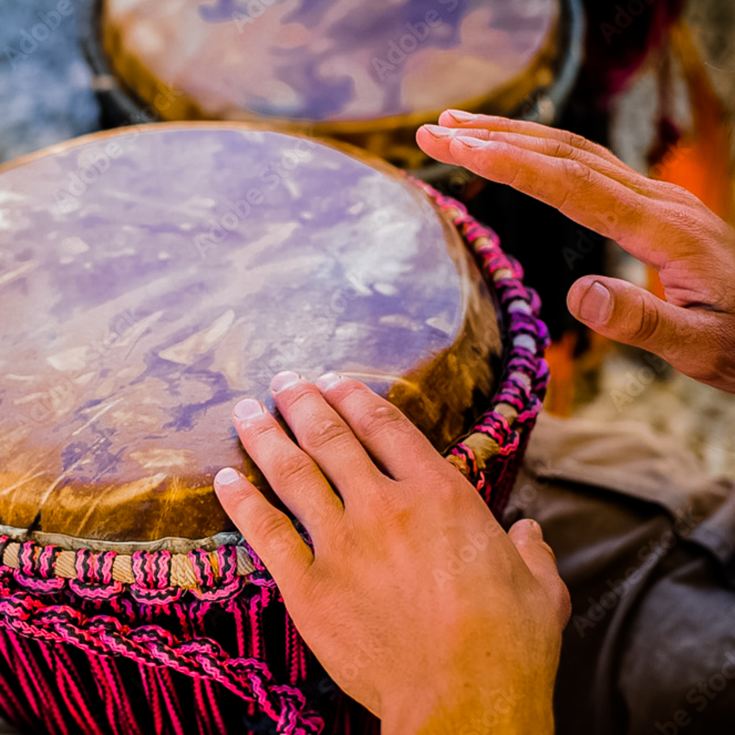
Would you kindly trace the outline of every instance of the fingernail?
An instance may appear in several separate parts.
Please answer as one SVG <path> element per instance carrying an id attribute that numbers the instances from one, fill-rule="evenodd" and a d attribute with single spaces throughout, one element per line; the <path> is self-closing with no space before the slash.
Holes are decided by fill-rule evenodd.
<path id="1" fill-rule="evenodd" d="M 302 377 L 295 372 L 287 371 L 286 372 L 282 372 L 274 376 L 271 382 L 270 386 L 272 393 L 278 393 L 300 382 Z"/>
<path id="2" fill-rule="evenodd" d="M 444 139 L 454 137 L 457 132 L 453 129 L 435 125 L 427 125 L 429 124 L 423 126 L 432 136 L 438 139 Z"/>
<path id="3" fill-rule="evenodd" d="M 477 117 L 477 115 L 469 112 L 458 110 L 447 110 L 447 113 L 459 123 L 474 121 Z"/>
<path id="4" fill-rule="evenodd" d="M 527 528 L 528 535 L 538 538 L 543 538 L 543 533 L 541 527 L 538 522 L 532 519 L 525 519 L 523 522 Z"/>
<path id="5" fill-rule="evenodd" d="M 260 416 L 264 415 L 265 410 L 262 404 L 258 401 L 254 399 L 244 399 L 237 404 L 233 411 L 234 417 L 241 422 L 246 422 Z"/>
<path id="6" fill-rule="evenodd" d="M 580 305 L 580 317 L 585 321 L 600 324 L 607 322 L 611 314 L 613 303 L 612 294 L 602 283 L 595 281 L 587 290 L 583 296 Z"/>
<path id="7" fill-rule="evenodd" d="M 322 391 L 328 391 L 342 381 L 343 377 L 336 373 L 331 372 L 323 375 L 316 380 L 317 387 Z"/>
<path id="8" fill-rule="evenodd" d="M 459 136 L 455 139 L 467 147 L 472 148 L 479 148 L 487 146 L 487 141 L 472 137 L 464 136 Z"/>
<path id="9" fill-rule="evenodd" d="M 215 489 L 219 487 L 223 488 L 227 487 L 238 486 L 241 482 L 241 477 L 239 473 L 232 468 L 223 468 L 215 476 L 214 481 Z"/>

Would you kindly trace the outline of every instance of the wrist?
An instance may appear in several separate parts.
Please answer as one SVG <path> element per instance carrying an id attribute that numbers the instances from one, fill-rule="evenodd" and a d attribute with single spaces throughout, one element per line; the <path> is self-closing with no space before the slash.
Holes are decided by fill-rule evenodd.
<path id="1" fill-rule="evenodd" d="M 438 698 L 427 695 L 426 691 L 416 691 L 387 704 L 383 709 L 381 735 L 530 735 L 553 735 L 554 729 L 551 695 L 543 698 L 536 695 L 504 688 L 497 688 L 463 694 L 460 688 L 450 696 Z"/>

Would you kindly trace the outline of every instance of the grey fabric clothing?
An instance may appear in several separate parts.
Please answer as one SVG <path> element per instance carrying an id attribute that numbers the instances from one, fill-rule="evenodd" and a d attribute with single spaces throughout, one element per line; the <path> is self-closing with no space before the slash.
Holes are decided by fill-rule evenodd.
<path id="1" fill-rule="evenodd" d="M 683 448 L 666 442 L 636 425 L 565 421 L 544 417 L 534 434 L 507 518 L 508 523 L 524 515 L 538 520 L 558 558 L 560 571 L 572 594 L 573 616 L 565 635 L 556 695 L 558 735 L 715 735 L 735 732 L 735 482 L 707 478 L 695 458 Z"/>

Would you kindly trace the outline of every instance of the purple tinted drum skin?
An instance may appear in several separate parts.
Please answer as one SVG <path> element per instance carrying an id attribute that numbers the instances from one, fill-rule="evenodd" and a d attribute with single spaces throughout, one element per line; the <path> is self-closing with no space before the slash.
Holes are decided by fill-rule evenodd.
<path id="1" fill-rule="evenodd" d="M 333 0 L 212 0 L 206 3 L 189 0 L 105 0 L 105 32 L 118 35 L 120 55 L 133 54 L 154 78 L 195 101 L 203 115 L 221 117 L 247 111 L 260 116 L 316 121 L 352 121 L 401 116 L 480 99 L 522 74 L 544 48 L 557 20 L 558 4 L 555 0 L 527 0 L 523 4 L 497 0 Z"/>
<path id="2" fill-rule="evenodd" d="M 0 407 L 0 523 L 7 528 L 121 544 L 178 539 L 205 539 L 232 528 L 211 490 L 213 474 L 224 465 L 239 466 L 264 487 L 256 469 L 242 451 L 230 423 L 231 408 L 244 395 L 269 400 L 268 385 L 272 374 L 289 368 L 312 378 L 332 369 L 363 379 L 406 411 L 441 451 L 463 436 L 491 397 L 495 380 L 490 365 L 500 357 L 501 343 L 493 299 L 459 236 L 424 194 L 391 168 L 362 161 L 314 141 L 229 123 L 148 126 L 82 138 L 0 169 Z"/>
<path id="3" fill-rule="evenodd" d="M 139 97 L 148 113 L 167 120 L 200 119 L 259 120 L 320 135 L 341 137 L 393 160 L 419 160 L 411 135 L 419 123 L 435 120 L 439 112 L 448 107 L 512 114 L 537 90 L 552 83 L 560 51 L 560 0 L 373 0 L 155 0 L 100 0 L 102 10 L 99 30 L 108 62 L 125 87 Z"/>

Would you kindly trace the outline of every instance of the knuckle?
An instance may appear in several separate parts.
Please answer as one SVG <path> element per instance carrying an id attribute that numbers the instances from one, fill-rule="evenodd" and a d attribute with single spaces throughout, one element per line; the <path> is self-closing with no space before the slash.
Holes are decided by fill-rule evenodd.
<path id="1" fill-rule="evenodd" d="M 573 158 L 565 158 L 562 162 L 565 176 L 572 181 L 575 185 L 580 186 L 586 184 L 590 181 L 592 174 L 591 169 L 586 165 L 580 161 Z"/>
<path id="2" fill-rule="evenodd" d="M 262 513 L 251 519 L 251 530 L 253 537 L 261 542 L 266 542 L 270 545 L 277 544 L 285 541 L 288 536 L 290 529 L 290 521 L 284 516 L 274 513 Z"/>
<path id="3" fill-rule="evenodd" d="M 314 389 L 309 384 L 306 384 L 293 387 L 279 395 L 278 400 L 282 407 L 291 412 L 298 409 L 299 405 L 311 398 L 314 394 Z"/>
<path id="4" fill-rule="evenodd" d="M 692 193 L 687 189 L 677 184 L 665 181 L 650 179 L 655 187 L 656 193 L 664 198 L 676 203 L 678 209 L 681 204 L 701 205 L 700 200 Z"/>
<path id="5" fill-rule="evenodd" d="M 576 154 L 575 149 L 565 141 L 551 139 L 547 144 L 547 154 L 553 157 L 564 158 L 571 160 L 575 158 Z"/>
<path id="6" fill-rule="evenodd" d="M 581 149 L 587 149 L 589 146 L 589 141 L 581 135 L 565 130 L 562 136 L 562 141 L 569 147 Z"/>
<path id="7" fill-rule="evenodd" d="M 476 490 L 461 474 L 457 473 L 456 469 L 442 457 L 437 455 L 438 462 L 435 467 L 422 468 L 421 486 L 428 488 L 437 502 L 455 503 L 459 500 L 463 500 L 467 497 L 476 494 Z"/>
<path id="8" fill-rule="evenodd" d="M 309 461 L 303 456 L 297 453 L 286 453 L 274 458 L 275 469 L 273 474 L 275 483 L 279 485 L 298 483 L 310 479 L 313 475 L 313 468 Z"/>
<path id="9" fill-rule="evenodd" d="M 265 421 L 254 422 L 246 427 L 244 430 L 246 434 L 252 442 L 264 443 L 275 439 L 279 434 L 279 430 L 273 421 L 269 419 Z"/>
<path id="10" fill-rule="evenodd" d="M 381 435 L 388 430 L 402 430 L 405 420 L 402 414 L 394 406 L 382 405 L 367 411 L 361 419 L 360 424 L 361 433 L 369 438 Z"/>
<path id="11" fill-rule="evenodd" d="M 310 425 L 304 432 L 303 445 L 306 449 L 318 450 L 326 447 L 338 445 L 347 438 L 348 433 L 346 427 L 336 420 L 329 417 L 328 419 L 317 421 Z"/>
<path id="12" fill-rule="evenodd" d="M 659 310 L 653 305 L 649 299 L 639 294 L 636 297 L 639 303 L 638 307 L 635 311 L 636 316 L 631 319 L 622 320 L 623 328 L 627 330 L 627 337 L 631 340 L 642 343 L 650 342 L 658 333 L 660 329 L 661 318 Z"/>
<path id="13" fill-rule="evenodd" d="M 343 378 L 338 387 L 334 389 L 332 393 L 336 396 L 338 402 L 341 403 L 348 401 L 352 401 L 363 398 L 368 390 L 364 384 L 356 380 L 349 378 Z"/>

